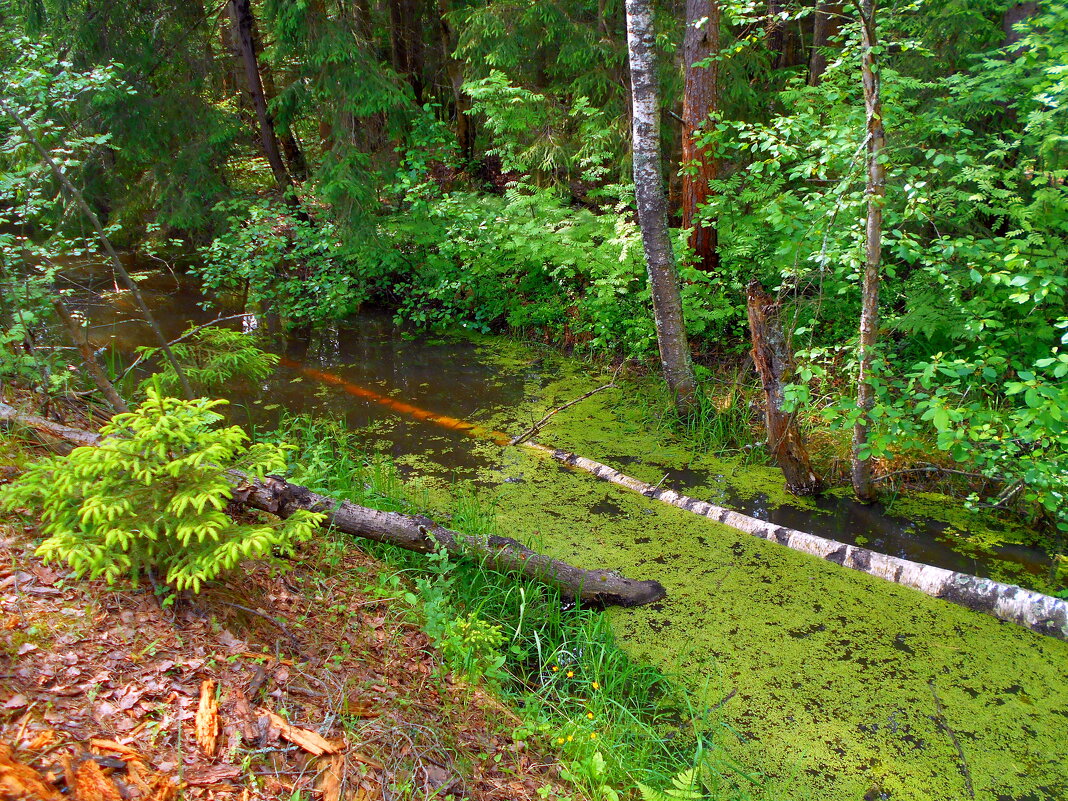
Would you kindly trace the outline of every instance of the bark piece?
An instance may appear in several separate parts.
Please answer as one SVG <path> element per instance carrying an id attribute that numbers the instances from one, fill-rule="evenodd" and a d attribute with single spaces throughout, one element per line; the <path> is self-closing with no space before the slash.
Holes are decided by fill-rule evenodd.
<path id="1" fill-rule="evenodd" d="M 318 762 L 321 771 L 317 781 L 317 788 L 322 795 L 323 801 L 341 801 L 342 782 L 344 774 L 343 767 L 344 758 L 338 754 L 329 757 L 325 757 Z"/>
<path id="2" fill-rule="evenodd" d="M 86 759 L 76 768 L 72 789 L 72 797 L 77 801 L 123 801 L 122 797 L 115 785 L 103 772 L 99 765 L 92 759 Z"/>
<path id="3" fill-rule="evenodd" d="M 754 280 L 749 283 L 747 308 L 752 342 L 752 356 L 765 393 L 765 414 L 769 450 L 785 476 L 787 490 L 798 495 L 817 494 L 823 490 L 823 483 L 812 467 L 793 412 L 784 412 L 784 386 L 790 382 L 793 371 L 793 358 L 779 318 L 780 304 L 765 292 L 759 281 Z"/>
<path id="4" fill-rule="evenodd" d="M 337 754 L 341 750 L 339 746 L 313 731 L 293 726 L 280 716 L 266 709 L 259 710 L 266 715 L 273 726 L 279 730 L 283 738 L 307 751 L 315 756 L 322 756 L 328 754 Z"/>
<path id="5" fill-rule="evenodd" d="M 215 693 L 215 681 L 206 678 L 201 684 L 199 704 L 195 719 L 195 732 L 197 743 L 208 757 L 214 756 L 219 730 L 218 705 Z"/>
<path id="6" fill-rule="evenodd" d="M 0 743 L 0 801 L 64 801 L 64 797 L 34 769 L 15 760 L 12 749 L 4 743 Z"/>

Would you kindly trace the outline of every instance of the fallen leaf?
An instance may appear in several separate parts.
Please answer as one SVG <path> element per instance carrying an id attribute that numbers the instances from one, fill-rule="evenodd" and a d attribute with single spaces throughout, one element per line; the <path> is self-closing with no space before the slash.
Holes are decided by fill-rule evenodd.
<path id="1" fill-rule="evenodd" d="M 45 730 L 37 733 L 26 747 L 29 750 L 35 751 L 44 749 L 49 747 L 58 740 L 58 734 L 53 730 Z"/>
<path id="2" fill-rule="evenodd" d="M 186 771 L 183 778 L 186 784 L 194 786 L 210 786 L 223 781 L 237 779 L 241 774 L 241 769 L 234 765 L 223 764 Z"/>
<path id="3" fill-rule="evenodd" d="M 28 705 L 28 700 L 23 694 L 16 694 L 9 699 L 3 706 L 4 709 L 13 710 L 22 709 Z"/>
<path id="4" fill-rule="evenodd" d="M 214 755 L 219 731 L 218 704 L 215 693 L 215 681 L 206 678 L 201 684 L 199 705 L 195 718 L 195 730 L 197 742 L 206 755 L 210 757 Z"/>
<path id="5" fill-rule="evenodd" d="M 32 643 L 26 642 L 21 645 L 17 651 L 17 655 L 22 656 L 33 651 L 38 650 L 38 646 Z"/>

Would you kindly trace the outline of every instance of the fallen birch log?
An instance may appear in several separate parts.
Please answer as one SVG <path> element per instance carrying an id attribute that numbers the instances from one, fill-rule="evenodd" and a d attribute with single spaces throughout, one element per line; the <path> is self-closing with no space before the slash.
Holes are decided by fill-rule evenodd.
<path id="1" fill-rule="evenodd" d="M 927 594 L 1019 625 L 1045 635 L 1068 641 L 1068 601 L 1012 585 L 911 561 L 773 524 L 666 489 L 662 489 L 624 474 L 606 465 L 566 451 L 528 442 L 526 446 L 546 453 L 561 463 L 581 469 L 603 480 L 614 483 L 646 496 L 710 519 L 740 531 L 840 565 L 918 590 Z"/>
<path id="2" fill-rule="evenodd" d="M 348 534 L 422 553 L 432 553 L 443 547 L 451 556 L 478 558 L 494 569 L 518 573 L 556 588 L 565 594 L 587 604 L 633 606 L 654 602 L 667 596 L 664 587 L 655 580 L 637 581 L 608 570 L 585 570 L 533 551 L 514 539 L 496 536 L 476 537 L 444 528 L 429 518 L 376 510 L 321 495 L 277 477 L 269 477 L 263 482 L 253 480 L 238 471 L 230 471 L 235 484 L 234 501 L 287 518 L 299 509 L 326 513 L 325 527 L 331 527 Z M 79 446 L 95 446 L 100 439 L 95 433 L 67 426 L 36 416 L 21 413 L 9 405 L 0 403 L 0 420 L 20 424 Z"/>

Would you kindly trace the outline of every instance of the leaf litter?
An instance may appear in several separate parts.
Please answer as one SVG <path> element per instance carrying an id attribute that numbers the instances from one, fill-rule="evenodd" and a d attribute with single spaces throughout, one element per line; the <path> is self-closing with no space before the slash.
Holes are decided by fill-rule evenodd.
<path id="1" fill-rule="evenodd" d="M 386 568 L 352 545 L 328 553 L 324 543 L 309 543 L 290 561 L 260 561 L 195 596 L 179 596 L 173 605 L 162 604 L 150 586 L 108 586 L 101 581 L 81 580 L 33 555 L 33 531 L 0 526 L 0 798 L 90 801 L 172 801 L 178 798 L 217 801 L 318 798 L 328 801 L 385 801 L 405 792 L 411 798 L 531 799 L 574 794 L 574 788 L 562 785 L 554 760 L 511 738 L 516 716 L 494 698 L 445 674 L 427 636 L 413 623 L 410 608 L 375 594 L 376 579 Z"/>

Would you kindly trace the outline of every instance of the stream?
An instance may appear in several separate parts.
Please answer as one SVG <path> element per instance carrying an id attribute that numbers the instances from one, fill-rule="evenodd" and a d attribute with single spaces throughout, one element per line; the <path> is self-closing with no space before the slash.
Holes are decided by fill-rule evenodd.
<path id="1" fill-rule="evenodd" d="M 283 362 L 266 381 L 227 388 L 234 420 L 249 429 L 272 429 L 284 414 L 309 414 L 344 421 L 373 451 L 391 455 L 406 478 L 426 487 L 433 512 L 447 513 L 449 493 L 462 483 L 494 499 L 502 531 L 584 567 L 606 567 L 666 584 L 669 599 L 648 607 L 608 612 L 621 643 L 634 654 L 682 675 L 702 699 L 718 706 L 723 747 L 743 764 L 761 767 L 776 798 L 853 799 L 964 799 L 973 785 L 976 799 L 1055 799 L 1068 797 L 1063 737 L 1068 728 L 1068 645 L 724 528 L 495 441 L 494 432 L 518 434 L 550 409 L 604 382 L 583 364 L 557 353 L 498 339 L 416 335 L 395 325 L 388 313 L 369 309 L 343 325 L 325 327 L 308 336 L 282 336 L 267 318 L 249 317 L 228 324 L 262 337 Z M 979 553 L 968 535 L 988 524 L 945 499 L 929 496 L 923 505 L 904 499 L 891 508 L 860 505 L 841 495 L 800 502 L 785 495 L 776 469 L 693 453 L 648 431 L 638 409 L 611 389 L 557 415 L 536 439 L 601 461 L 639 478 L 782 525 L 953 570 L 1027 583 L 1049 571 L 1044 553 L 1012 545 Z M 128 293 L 117 290 L 108 269 L 81 263 L 64 274 L 76 291 L 72 304 L 90 317 L 92 340 L 127 359 L 138 345 L 154 344 Z M 129 256 L 159 323 L 169 337 L 238 307 L 210 303 L 193 282 Z"/>

